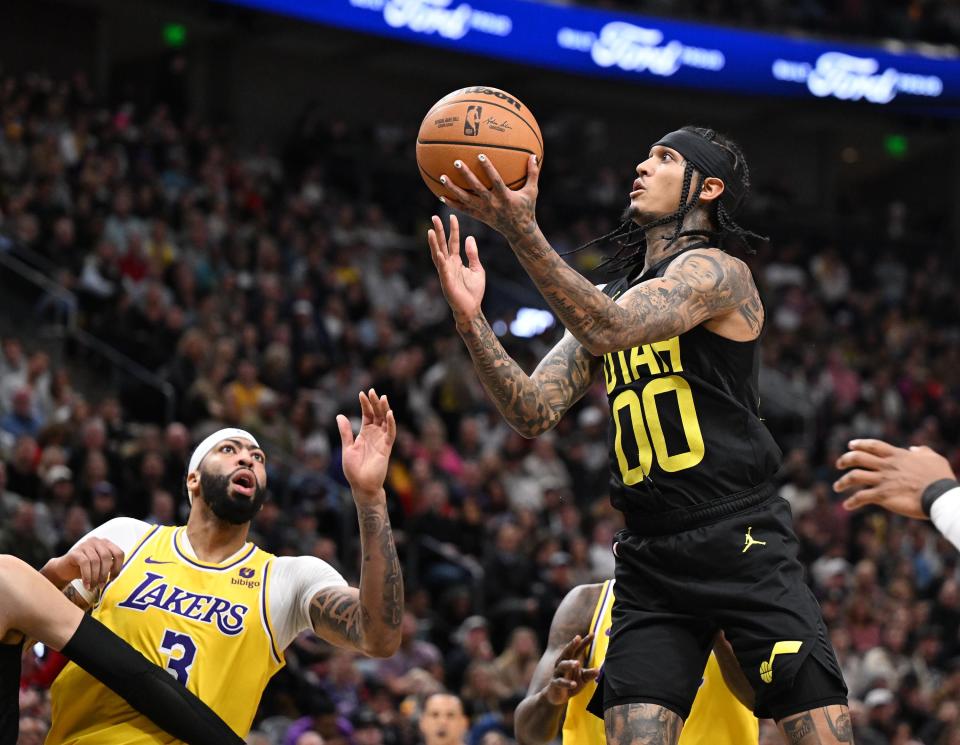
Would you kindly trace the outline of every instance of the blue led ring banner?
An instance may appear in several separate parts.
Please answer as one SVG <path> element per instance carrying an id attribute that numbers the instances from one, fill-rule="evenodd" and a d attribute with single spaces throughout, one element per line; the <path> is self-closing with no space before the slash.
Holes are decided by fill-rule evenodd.
<path id="1" fill-rule="evenodd" d="M 236 4 L 360 31 L 578 73 L 597 74 L 630 80 L 744 93 L 856 101 L 957 113 L 960 108 L 960 61 L 916 54 L 896 54 L 871 47 L 814 41 L 574 7 L 563 7 L 517 0 L 261 0 L 221 0 Z"/>

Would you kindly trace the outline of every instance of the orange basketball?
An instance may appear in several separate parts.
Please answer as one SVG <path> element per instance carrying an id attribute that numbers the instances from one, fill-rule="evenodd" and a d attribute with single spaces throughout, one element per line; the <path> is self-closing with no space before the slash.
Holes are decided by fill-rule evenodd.
<path id="1" fill-rule="evenodd" d="M 474 86 L 457 90 L 440 99 L 429 111 L 421 124 L 417 140 L 416 155 L 421 177 L 436 196 L 448 196 L 449 192 L 439 179 L 444 174 L 460 187 L 466 189 L 468 185 L 460 171 L 454 167 L 454 160 L 462 160 L 487 187 L 491 185 L 477 157 L 481 152 L 490 159 L 509 188 L 518 189 L 525 184 L 528 158 L 532 154 L 537 156 L 538 164 L 543 160 L 543 144 L 540 129 L 530 110 L 514 96 L 502 90 L 483 86 Z"/>

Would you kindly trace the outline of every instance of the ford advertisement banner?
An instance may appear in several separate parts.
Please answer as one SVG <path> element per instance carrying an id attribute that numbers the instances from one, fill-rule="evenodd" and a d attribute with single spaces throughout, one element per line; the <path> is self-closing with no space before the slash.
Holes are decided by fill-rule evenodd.
<path id="1" fill-rule="evenodd" d="M 915 53 L 896 54 L 876 48 L 808 40 L 573 7 L 564 7 L 518 0 L 250 0 L 221 1 L 345 28 L 578 73 L 614 76 L 629 80 L 761 95 L 779 95 L 863 102 L 954 114 L 960 112 L 960 60 L 935 58 Z"/>

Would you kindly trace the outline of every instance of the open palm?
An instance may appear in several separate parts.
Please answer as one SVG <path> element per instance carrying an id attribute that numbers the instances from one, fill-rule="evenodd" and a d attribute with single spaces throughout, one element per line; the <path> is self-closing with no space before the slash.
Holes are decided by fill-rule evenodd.
<path id="1" fill-rule="evenodd" d="M 391 452 L 396 436 L 396 423 L 386 396 L 379 397 L 373 388 L 367 393 L 359 393 L 362 416 L 361 429 L 355 439 L 349 420 L 343 415 L 336 416 L 342 443 L 342 464 L 344 473 L 354 492 L 354 497 L 378 496 L 386 477 Z"/>
<path id="2" fill-rule="evenodd" d="M 450 216 L 450 235 L 447 239 L 442 221 L 439 217 L 433 216 L 433 229 L 428 231 L 428 241 L 433 261 L 437 269 L 444 294 L 453 311 L 458 325 L 467 325 L 480 314 L 481 304 L 485 288 L 485 271 L 480 263 L 475 239 L 471 236 L 466 239 L 465 248 L 468 263 L 464 265 L 460 253 L 459 223 L 456 216 Z"/>

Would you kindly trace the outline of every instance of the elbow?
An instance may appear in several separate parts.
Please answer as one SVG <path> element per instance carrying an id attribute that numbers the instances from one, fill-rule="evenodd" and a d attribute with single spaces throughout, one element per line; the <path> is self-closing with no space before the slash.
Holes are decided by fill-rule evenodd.
<path id="1" fill-rule="evenodd" d="M 556 424 L 555 419 L 547 422 L 537 423 L 532 426 L 520 423 L 511 423 L 511 428 L 525 439 L 532 440 L 552 429 Z"/>
<path id="2" fill-rule="evenodd" d="M 547 745 L 555 738 L 551 737 L 545 738 L 541 736 L 537 736 L 537 728 L 530 719 L 533 714 L 529 709 L 531 699 L 528 695 L 518 706 L 515 712 L 514 718 L 515 722 L 515 740 L 518 745 Z"/>
<path id="3" fill-rule="evenodd" d="M 601 357 L 606 354 L 615 350 L 608 342 L 604 335 L 596 334 L 592 334 L 580 340 L 582 346 L 594 357 Z"/>
<path id="4" fill-rule="evenodd" d="M 518 719 L 515 724 L 515 740 L 518 745 L 548 745 L 555 738 L 547 739 L 542 739 L 535 736 L 525 728 Z"/>
<path id="5" fill-rule="evenodd" d="M 365 640 L 362 650 L 366 656 L 373 658 L 388 658 L 393 656 L 399 649 L 401 640 L 401 635 L 398 628 L 395 633 L 381 634 L 375 634 L 370 638 Z"/>
<path id="6" fill-rule="evenodd" d="M 582 345 L 589 353 L 595 357 L 602 357 L 607 354 L 629 348 L 636 345 L 629 342 L 612 333 L 607 328 L 599 328 L 594 330 L 586 337 L 580 341 Z"/>

